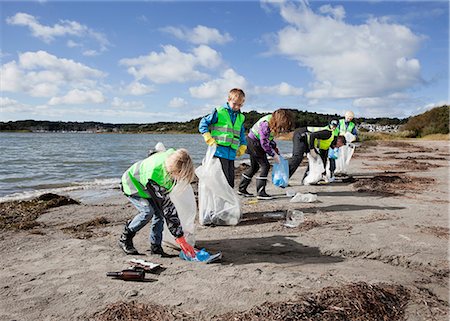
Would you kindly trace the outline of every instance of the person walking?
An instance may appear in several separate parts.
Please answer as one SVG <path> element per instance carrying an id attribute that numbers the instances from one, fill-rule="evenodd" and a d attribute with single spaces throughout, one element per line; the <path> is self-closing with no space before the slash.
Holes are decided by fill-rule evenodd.
<path id="1" fill-rule="evenodd" d="M 265 188 L 267 183 L 270 166 L 267 155 L 272 156 L 277 163 L 279 163 L 279 152 L 274 137 L 278 134 L 291 130 L 293 123 L 293 115 L 288 109 L 279 109 L 274 112 L 259 119 L 252 127 L 247 136 L 247 141 L 248 145 L 247 152 L 250 156 L 250 166 L 247 170 L 243 172 L 239 186 L 238 194 L 247 197 L 255 196 L 247 191 L 247 189 L 253 176 L 261 169 L 260 175 L 256 179 L 257 199 L 272 199 L 272 196 L 266 193 Z"/>
<path id="2" fill-rule="evenodd" d="M 150 234 L 151 253 L 167 256 L 162 247 L 162 234 L 165 220 L 170 232 L 175 238 L 176 242 L 187 256 L 195 257 L 197 251 L 186 241 L 177 211 L 168 194 L 175 185 L 180 183 L 189 184 L 193 179 L 195 174 L 192 159 L 186 149 L 168 149 L 168 150 L 155 153 L 143 160 L 136 162 L 123 173 L 121 181 L 121 188 L 124 194 L 139 212 L 133 219 L 125 224 L 123 232 L 118 242 L 122 250 L 127 254 L 139 254 L 133 244 L 133 237 L 152 219 Z"/>

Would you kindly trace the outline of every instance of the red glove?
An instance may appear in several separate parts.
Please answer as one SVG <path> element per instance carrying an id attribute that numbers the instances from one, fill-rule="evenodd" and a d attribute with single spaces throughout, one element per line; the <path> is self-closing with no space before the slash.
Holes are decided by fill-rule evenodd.
<path id="1" fill-rule="evenodd" d="M 184 236 L 180 237 L 175 239 L 176 242 L 180 247 L 184 253 L 185 254 L 190 257 L 193 258 L 196 256 L 196 253 L 194 248 L 188 243 L 187 242 Z"/>

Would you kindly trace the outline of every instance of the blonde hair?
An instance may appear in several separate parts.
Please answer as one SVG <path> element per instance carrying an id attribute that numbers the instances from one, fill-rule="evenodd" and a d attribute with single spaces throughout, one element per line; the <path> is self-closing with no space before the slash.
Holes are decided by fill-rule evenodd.
<path id="1" fill-rule="evenodd" d="M 278 134 L 282 132 L 290 131 L 292 128 L 294 122 L 294 118 L 292 112 L 286 109 L 279 109 L 272 113 L 272 117 L 269 122 L 269 125 L 270 131 L 274 133 L 274 134 Z"/>
<path id="2" fill-rule="evenodd" d="M 228 98 L 229 102 L 231 100 L 241 102 L 245 101 L 245 94 L 243 90 L 239 88 L 234 88 L 229 91 Z"/>
<path id="3" fill-rule="evenodd" d="M 187 150 L 185 149 L 178 149 L 166 159 L 165 164 L 166 170 L 175 181 L 176 182 L 185 181 L 183 182 L 191 183 L 193 180 L 195 175 L 195 171 L 194 167 L 193 162 Z"/>

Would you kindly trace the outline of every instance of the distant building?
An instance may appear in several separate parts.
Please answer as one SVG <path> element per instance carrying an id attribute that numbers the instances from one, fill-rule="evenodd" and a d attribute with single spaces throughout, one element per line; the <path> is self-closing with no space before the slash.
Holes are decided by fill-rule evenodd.
<path id="1" fill-rule="evenodd" d="M 376 124 L 362 123 L 358 125 L 357 124 L 357 129 L 361 129 L 360 128 L 367 130 L 369 132 L 381 132 L 394 133 L 399 131 L 399 125 L 382 125 Z"/>

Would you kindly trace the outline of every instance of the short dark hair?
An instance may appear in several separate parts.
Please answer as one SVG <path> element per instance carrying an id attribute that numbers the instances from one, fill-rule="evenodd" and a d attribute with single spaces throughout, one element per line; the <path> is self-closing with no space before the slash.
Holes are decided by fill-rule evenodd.
<path id="1" fill-rule="evenodd" d="M 340 140 L 344 146 L 347 142 L 346 141 L 346 140 L 345 136 L 341 135 L 337 136 L 337 141 Z"/>

